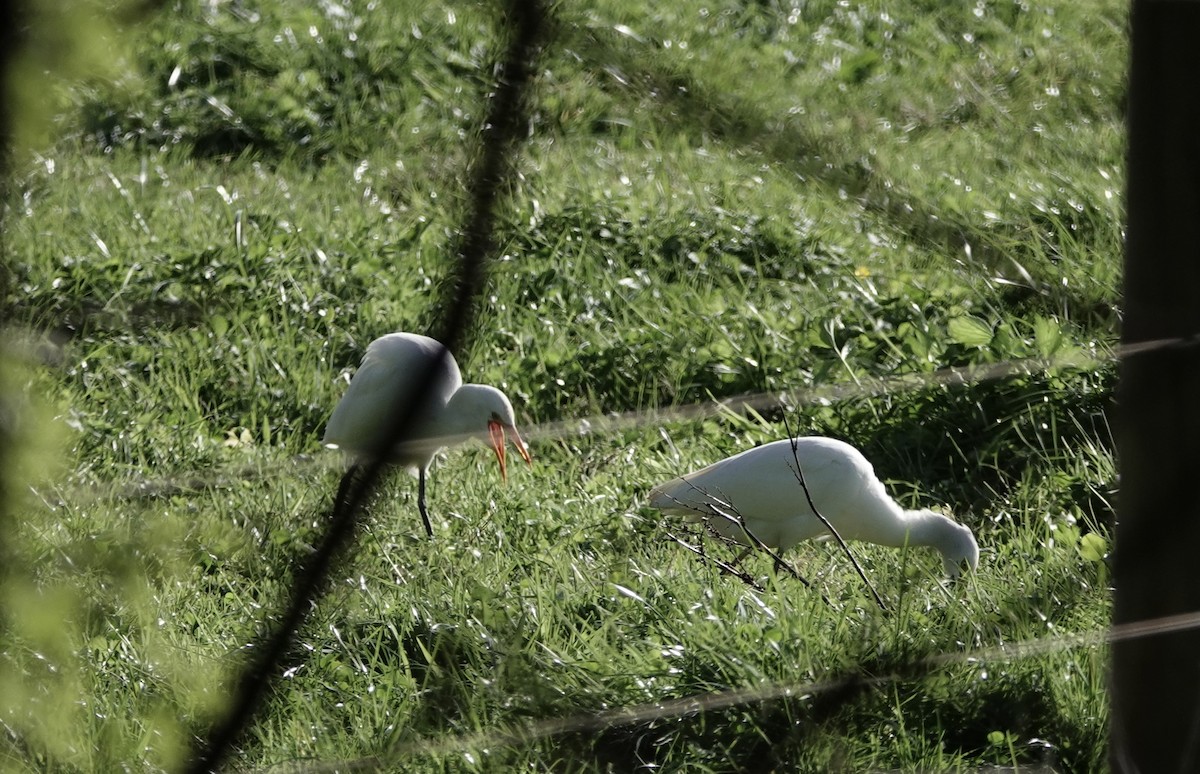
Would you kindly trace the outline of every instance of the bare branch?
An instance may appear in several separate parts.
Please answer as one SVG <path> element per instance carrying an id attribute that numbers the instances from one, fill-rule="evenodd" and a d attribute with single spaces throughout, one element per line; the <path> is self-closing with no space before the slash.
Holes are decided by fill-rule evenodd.
<path id="1" fill-rule="evenodd" d="M 782 569 L 809 589 L 814 588 L 813 584 L 804 577 L 776 551 L 764 543 L 746 524 L 744 518 L 728 498 L 718 499 L 709 492 L 697 486 L 685 478 L 689 486 L 705 498 L 702 506 L 709 512 L 698 514 L 708 533 L 722 543 L 732 546 L 749 546 L 734 559 L 733 565 L 739 565 L 749 551 L 756 549 L 765 553 L 772 558 L 776 570 Z M 712 518 L 719 518 L 735 524 L 746 538 L 746 542 L 741 542 L 720 532 L 711 523 Z M 737 570 L 731 573 L 740 576 L 749 574 L 744 570 Z M 684 507 L 691 507 L 674 497 L 667 496 Z M 822 593 L 822 600 L 829 604 L 828 598 Z M 677 542 L 681 542 L 675 536 L 668 533 Z M 752 582 L 755 588 L 761 589 L 758 584 Z M 720 560 L 712 560 L 716 563 Z"/>
<path id="2" fill-rule="evenodd" d="M 880 596 L 851 552 L 847 543 L 823 514 L 817 509 L 803 475 L 798 455 L 798 437 L 792 433 L 787 418 L 787 412 L 783 412 L 783 421 L 791 443 L 791 448 L 796 465 L 794 473 L 804 492 L 808 505 L 814 514 L 834 537 L 845 553 L 874 598 L 881 610 L 887 611 L 887 607 Z"/>
<path id="3" fill-rule="evenodd" d="M 718 568 L 723 575 L 731 575 L 738 578 L 751 587 L 760 592 L 766 590 L 746 571 L 734 565 L 739 562 L 740 557 L 736 558 L 733 564 L 725 562 L 709 555 L 703 548 L 703 542 L 699 541 L 695 544 L 690 543 L 669 530 L 666 535 L 680 545 L 697 556 L 702 563 L 712 564 Z"/>
<path id="4" fill-rule="evenodd" d="M 468 207 L 456 255 L 458 259 L 450 297 L 442 304 L 442 326 L 435 336 L 444 346 L 439 357 L 413 382 L 419 396 L 432 388 L 440 362 L 460 348 L 468 330 L 472 307 L 482 288 L 486 262 L 494 251 L 495 210 L 511 170 L 511 160 L 526 124 L 525 93 L 535 73 L 533 64 L 546 21 L 544 8 L 538 0 L 508 0 L 504 16 L 508 45 L 503 61 L 497 64 L 498 81 L 483 125 L 481 154 L 471 168 Z M 248 661 L 236 683 L 228 710 L 200 740 L 185 770 L 194 774 L 204 774 L 217 770 L 252 723 L 255 712 L 280 671 L 279 666 L 294 637 L 325 588 L 332 566 L 354 539 L 365 504 L 387 467 L 387 452 L 415 426 L 423 401 L 414 399 L 406 405 L 395 405 L 389 429 L 368 461 L 352 466 L 344 475 L 333 504 L 328 527 L 312 554 L 305 557 L 293 580 L 290 595 L 274 626 L 250 649 Z"/>

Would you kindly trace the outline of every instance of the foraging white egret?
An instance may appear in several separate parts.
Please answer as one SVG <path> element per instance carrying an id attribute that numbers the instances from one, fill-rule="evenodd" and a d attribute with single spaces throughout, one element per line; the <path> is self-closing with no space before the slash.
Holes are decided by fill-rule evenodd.
<path id="1" fill-rule="evenodd" d="M 408 441 L 391 449 L 388 460 L 417 470 L 419 481 L 418 505 L 428 536 L 433 536 L 425 500 L 425 481 L 430 462 L 439 449 L 475 438 L 486 441 L 496 454 L 502 478 L 506 479 L 505 430 L 512 432 L 514 446 L 527 464 L 532 461 L 516 429 L 513 407 L 503 392 L 489 385 L 464 384 L 456 361 L 440 342 L 423 335 L 400 332 L 380 336 L 369 344 L 361 364 L 327 423 L 323 443 L 343 450 L 360 460 L 384 443 L 383 433 L 389 432 L 393 424 L 390 411 L 415 399 L 420 380 L 432 365 L 437 369 Z"/>
<path id="2" fill-rule="evenodd" d="M 766 546 L 783 551 L 806 539 L 829 537 L 828 531 L 815 515 L 797 478 L 797 459 L 813 504 L 843 539 L 864 541 L 889 546 L 930 546 L 940 551 L 947 574 L 957 577 L 964 562 L 972 569 L 978 567 L 978 544 L 970 529 L 941 514 L 926 509 L 906 511 L 890 498 L 863 453 L 845 442 L 825 437 L 800 437 L 782 440 L 751 449 L 655 487 L 651 492 L 650 505 L 665 512 L 688 515 L 694 521 L 705 517 L 716 532 L 750 546 L 751 542 L 736 519 Z"/>

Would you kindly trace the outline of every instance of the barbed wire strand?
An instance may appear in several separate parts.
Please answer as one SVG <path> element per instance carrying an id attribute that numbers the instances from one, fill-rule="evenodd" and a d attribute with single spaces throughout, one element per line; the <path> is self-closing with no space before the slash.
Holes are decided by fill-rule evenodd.
<path id="1" fill-rule="evenodd" d="M 658 702 L 651 702 L 598 713 L 590 713 L 471 733 L 410 741 L 394 747 L 385 754 L 335 762 L 281 764 L 260 770 L 260 774 L 323 774 L 335 771 L 373 771 L 393 765 L 397 759 L 423 755 L 440 755 L 474 749 L 528 744 L 563 734 L 597 732 L 645 722 L 675 720 L 689 715 L 790 698 L 804 699 L 850 687 L 872 687 L 915 678 L 944 667 L 1018 660 L 1076 648 L 1095 647 L 1143 637 L 1200 629 L 1200 613 L 1184 613 L 1151 620 L 1113 626 L 1107 630 L 1040 638 L 953 653 L 940 654 L 913 662 L 902 669 L 876 675 L 854 673 L 824 680 L 795 683 L 782 683 L 694 695 Z"/>
<path id="2" fill-rule="evenodd" d="M 859 378 L 854 382 L 747 394 L 668 407 L 634 410 L 563 419 L 523 426 L 522 436 L 528 441 L 543 441 L 616 432 L 712 418 L 725 414 L 751 412 L 764 413 L 778 409 L 903 393 L 946 386 L 970 386 L 1017 376 L 1063 369 L 1096 369 L 1119 358 L 1178 346 L 1194 346 L 1200 342 L 1200 334 L 1194 337 L 1163 340 L 1116 348 L 1114 355 L 1094 355 L 1078 352 L 1042 358 L 1022 358 L 975 366 L 943 368 L 932 372 L 883 377 Z M 137 500 L 231 485 L 237 481 L 255 478 L 287 466 L 341 467 L 340 456 L 300 454 L 284 461 L 257 463 L 227 469 L 148 478 L 116 485 L 87 483 L 67 487 L 57 483 L 47 488 L 31 487 L 31 492 L 50 507 L 87 502 L 89 496 L 95 499 Z"/>
<path id="3" fill-rule="evenodd" d="M 471 308 L 482 287 L 485 264 L 494 251 L 494 225 L 498 200 L 502 198 L 525 119 L 526 92 L 535 72 L 533 64 L 546 20 L 540 0 L 507 0 L 500 24 L 507 26 L 507 47 L 498 65 L 496 90 L 491 94 L 481 137 L 481 152 L 469 175 L 467 212 L 457 255 L 456 276 L 435 337 L 445 345 L 437 361 L 431 362 L 419 381 L 414 379 L 418 397 L 432 389 L 440 361 L 462 347 L 471 319 Z M 295 575 L 287 602 L 272 630 L 248 649 L 250 662 L 243 669 L 226 712 L 199 745 L 185 769 L 193 774 L 204 774 L 217 770 L 252 722 L 255 711 L 273 680 L 277 678 L 283 657 L 326 584 L 334 563 L 351 541 L 367 499 L 387 467 L 388 451 L 413 428 L 423 401 L 418 399 L 393 407 L 391 428 L 368 461 L 352 466 L 344 476 L 333 503 L 328 528 L 315 549 Z"/>

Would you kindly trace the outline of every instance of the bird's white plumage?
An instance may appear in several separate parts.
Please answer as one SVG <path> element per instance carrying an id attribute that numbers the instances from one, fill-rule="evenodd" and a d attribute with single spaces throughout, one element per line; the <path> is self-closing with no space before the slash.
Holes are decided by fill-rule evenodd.
<path id="1" fill-rule="evenodd" d="M 430 439 L 445 435 L 449 424 L 445 411 L 447 404 L 463 383 L 457 363 L 449 352 L 438 362 L 444 348 L 439 342 L 426 336 L 408 333 L 392 333 L 376 339 L 369 344 L 366 353 L 347 390 L 335 408 L 326 426 L 323 442 L 358 456 L 365 455 L 383 443 L 382 434 L 390 430 L 388 413 L 394 406 L 406 406 L 416 397 L 417 381 L 436 361 L 436 372 L 423 408 L 418 414 L 419 422 L 410 435 L 415 439 Z M 394 450 L 395 461 L 406 465 L 426 468 L 439 447 L 447 443 L 414 443 L 402 449 Z M 485 427 L 486 418 L 478 426 Z"/>
<path id="2" fill-rule="evenodd" d="M 749 450 L 657 486 L 651 492 L 650 505 L 666 512 L 708 519 L 708 523 L 721 534 L 744 543 L 750 542 L 734 518 L 740 518 L 748 530 L 766 545 L 783 551 L 802 541 L 829 535 L 827 530 L 814 513 L 796 476 L 797 458 L 814 505 L 844 539 L 865 541 L 889 546 L 928 545 L 940 550 L 948 573 L 956 576 L 963 561 L 974 569 L 978 561 L 978 546 L 970 529 L 930 510 L 906 511 L 889 497 L 869 461 L 852 445 L 823 436 L 780 440 Z"/>
<path id="3" fill-rule="evenodd" d="M 530 457 L 516 429 L 513 407 L 502 391 L 488 385 L 464 384 L 455 360 L 439 341 L 419 334 L 401 332 L 384 335 L 370 343 L 359 368 L 326 425 L 324 444 L 337 447 L 359 460 L 379 451 L 395 428 L 395 413 L 417 400 L 430 368 L 434 369 L 432 381 L 403 444 L 393 446 L 387 453 L 391 461 L 416 469 L 419 480 L 418 506 L 428 535 L 432 530 L 425 502 L 425 479 L 430 463 L 439 449 L 475 438 L 486 441 L 495 452 L 503 478 L 506 474 L 505 452 L 506 430 L 512 433 L 512 439 L 521 457 L 529 464 Z"/>

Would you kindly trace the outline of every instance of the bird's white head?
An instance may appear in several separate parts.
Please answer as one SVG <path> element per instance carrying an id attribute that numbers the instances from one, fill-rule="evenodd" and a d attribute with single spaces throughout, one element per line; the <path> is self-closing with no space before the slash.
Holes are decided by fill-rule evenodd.
<path id="1" fill-rule="evenodd" d="M 513 445 L 527 464 L 531 464 L 531 459 L 515 425 L 515 414 L 511 403 L 505 394 L 497 388 L 488 385 L 464 384 L 452 396 L 446 408 L 446 415 L 455 418 L 459 432 L 484 441 L 493 449 L 500 467 L 502 478 L 506 478 L 506 456 L 505 452 L 506 430 L 512 434 Z"/>
<path id="2" fill-rule="evenodd" d="M 974 570 L 978 567 L 979 555 L 978 543 L 973 533 L 969 528 L 933 511 L 924 510 L 920 512 L 929 520 L 940 524 L 939 535 L 935 546 L 941 553 L 946 574 L 953 578 L 960 576 L 964 570 Z"/>

